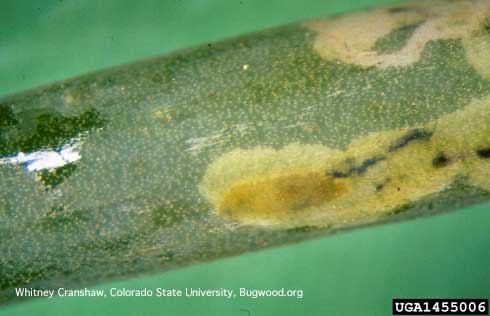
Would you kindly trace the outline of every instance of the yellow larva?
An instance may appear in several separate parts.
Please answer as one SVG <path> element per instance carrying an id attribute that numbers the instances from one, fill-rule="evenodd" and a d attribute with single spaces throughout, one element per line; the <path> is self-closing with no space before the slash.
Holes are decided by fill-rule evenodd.
<path id="1" fill-rule="evenodd" d="M 410 203 L 447 189 L 455 180 L 456 176 L 462 177 L 471 185 L 490 191 L 490 97 L 473 101 L 464 108 L 422 125 L 373 133 L 354 139 L 344 151 L 337 150 L 318 145 L 291 144 L 279 150 L 261 147 L 247 150 L 237 149 L 223 155 L 210 164 L 200 184 L 200 191 L 212 204 L 216 214 L 242 224 L 280 227 L 327 226 L 352 222 L 374 220 Z"/>

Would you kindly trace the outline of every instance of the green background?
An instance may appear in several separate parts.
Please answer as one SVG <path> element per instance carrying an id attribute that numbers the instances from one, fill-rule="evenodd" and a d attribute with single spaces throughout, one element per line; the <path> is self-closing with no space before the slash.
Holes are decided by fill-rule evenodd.
<path id="1" fill-rule="evenodd" d="M 228 288 L 237 291 L 241 287 L 256 289 L 290 288 L 304 290 L 304 298 L 238 298 L 230 300 L 219 298 L 70 298 L 40 299 L 1 308 L 0 315 L 248 315 L 245 309 L 253 315 L 390 315 L 392 297 L 490 297 L 490 205 L 483 205 L 456 212 L 402 223 L 363 229 L 288 246 L 250 254 L 136 279 L 100 285 L 97 288 L 170 288 L 200 287 L 205 289 Z M 298 0 L 280 1 L 247 0 L 137 1 L 12 1 L 0 2 L 0 95 L 6 95 L 77 75 L 261 29 L 314 17 L 323 16 L 395 1 Z"/>

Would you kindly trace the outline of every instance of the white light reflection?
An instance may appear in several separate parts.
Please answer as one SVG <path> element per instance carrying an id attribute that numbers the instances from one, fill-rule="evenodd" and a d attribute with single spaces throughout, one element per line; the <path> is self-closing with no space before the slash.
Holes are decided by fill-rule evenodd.
<path id="1" fill-rule="evenodd" d="M 15 156 L 12 157 L 0 158 L 0 164 L 23 164 L 28 171 L 36 171 L 44 169 L 51 170 L 79 160 L 81 158 L 80 153 L 80 147 L 81 143 L 79 139 L 75 139 L 56 150 L 42 150 L 27 154 L 20 152 Z"/>

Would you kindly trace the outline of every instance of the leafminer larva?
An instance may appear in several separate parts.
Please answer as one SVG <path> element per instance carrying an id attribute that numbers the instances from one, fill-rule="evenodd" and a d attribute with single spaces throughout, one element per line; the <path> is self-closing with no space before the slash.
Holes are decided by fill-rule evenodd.
<path id="1" fill-rule="evenodd" d="M 353 221 L 371 221 L 426 196 L 442 191 L 454 182 L 456 176 L 464 177 L 468 183 L 486 190 L 490 190 L 490 96 L 473 102 L 464 108 L 425 124 L 394 130 L 376 132 L 354 139 L 344 151 L 335 150 L 319 145 L 292 144 L 282 149 L 260 148 L 244 150 L 238 149 L 223 155 L 209 166 L 200 187 L 202 192 L 212 203 L 217 214 L 244 224 L 289 227 L 314 226 L 330 226 Z"/>

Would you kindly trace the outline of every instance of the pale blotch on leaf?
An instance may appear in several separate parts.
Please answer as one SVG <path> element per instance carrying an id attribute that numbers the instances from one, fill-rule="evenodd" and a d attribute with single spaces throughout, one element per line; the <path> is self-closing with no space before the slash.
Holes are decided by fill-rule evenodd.
<path id="1" fill-rule="evenodd" d="M 394 6 L 327 19 L 323 19 L 306 22 L 305 25 L 317 33 L 313 46 L 315 51 L 323 58 L 367 67 L 372 66 L 385 67 L 402 67 L 411 65 L 420 60 L 423 51 L 428 41 L 437 40 L 461 39 L 467 53 L 468 60 L 482 76 L 489 78 L 490 43 L 490 34 L 481 35 L 490 17 L 490 0 L 477 0 L 473 1 L 463 0 L 458 1 L 434 0 L 420 2 L 404 5 Z M 414 24 L 418 25 L 402 47 L 398 51 L 387 53 L 380 53 L 375 48 L 377 41 L 397 30 Z"/>
<path id="2" fill-rule="evenodd" d="M 250 149 L 236 149 L 219 157 L 209 165 L 200 185 L 200 192 L 212 204 L 216 214 L 227 219 L 241 224 L 290 228 L 307 226 L 328 227 L 342 226 L 362 222 L 374 222 L 380 218 L 397 213 L 397 210 L 410 210 L 407 206 L 431 195 L 437 194 L 449 188 L 458 177 L 465 178 L 468 184 L 490 191 L 490 96 L 482 99 L 476 99 L 463 109 L 444 115 L 437 120 L 411 127 L 374 132 L 352 140 L 344 151 L 328 148 L 322 145 L 301 144 L 295 143 L 278 150 L 262 147 Z"/>

